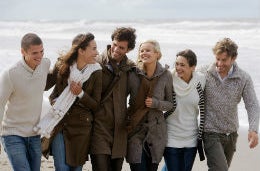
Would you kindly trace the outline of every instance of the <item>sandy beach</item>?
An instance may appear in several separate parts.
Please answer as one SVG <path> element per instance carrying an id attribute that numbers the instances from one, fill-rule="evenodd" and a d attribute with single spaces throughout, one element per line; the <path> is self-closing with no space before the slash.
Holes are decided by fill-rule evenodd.
<path id="1" fill-rule="evenodd" d="M 260 169 L 260 145 L 259 145 L 254 149 L 249 149 L 247 139 L 247 132 L 245 128 L 239 130 L 239 136 L 237 146 L 237 150 L 234 156 L 230 169 L 230 171 L 259 171 Z M 0 156 L 0 170 L 3 171 L 10 171 L 12 170 L 9 163 L 5 153 L 3 150 Z M 42 158 L 41 171 L 55 171 L 54 167 L 52 158 L 51 157 L 48 161 L 44 158 Z M 197 157 L 195 163 L 193 167 L 193 171 L 205 171 L 207 170 L 206 161 L 200 162 L 198 158 Z M 91 171 L 91 165 L 89 161 L 84 165 L 83 171 Z M 130 171 L 128 163 L 124 163 L 124 165 L 122 171 Z M 162 165 L 163 166 L 164 162 L 162 161 L 159 166 L 159 170 L 161 170 Z"/>

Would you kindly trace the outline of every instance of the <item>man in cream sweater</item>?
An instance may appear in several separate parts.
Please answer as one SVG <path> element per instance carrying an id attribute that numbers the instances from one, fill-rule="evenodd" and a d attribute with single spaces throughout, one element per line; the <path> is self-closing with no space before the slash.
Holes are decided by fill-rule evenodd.
<path id="1" fill-rule="evenodd" d="M 40 135 L 38 135 L 33 131 L 33 127 L 37 124 L 40 118 L 42 104 L 43 94 L 50 65 L 50 60 L 43 58 L 44 50 L 42 41 L 40 37 L 33 33 L 28 33 L 22 38 L 21 45 L 21 51 L 23 58 L 14 65 L 1 73 L 0 80 L 0 109 L 1 141 L 10 161 L 10 163 L 14 171 L 40 171 L 41 155 L 41 146 Z"/>

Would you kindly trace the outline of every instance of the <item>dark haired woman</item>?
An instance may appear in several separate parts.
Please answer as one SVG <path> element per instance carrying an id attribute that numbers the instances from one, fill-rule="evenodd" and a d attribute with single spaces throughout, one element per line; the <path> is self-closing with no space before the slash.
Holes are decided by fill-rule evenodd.
<path id="1" fill-rule="evenodd" d="M 43 138 L 42 144 L 44 156 L 48 156 L 49 153 L 53 155 L 55 168 L 56 171 L 81 171 L 84 164 L 88 159 L 88 153 L 90 141 L 90 137 L 92 128 L 93 113 L 97 108 L 100 102 L 102 85 L 102 75 L 101 66 L 95 61 L 95 57 L 98 55 L 97 46 L 93 34 L 90 33 L 86 34 L 79 34 L 74 39 L 70 51 L 59 58 L 53 70 L 52 77 L 49 77 L 47 84 L 56 83 L 53 91 L 49 98 L 52 105 L 52 111 L 58 113 L 61 118 L 57 125 L 50 125 L 50 127 L 54 127 L 53 132 L 50 128 L 40 131 L 46 134 L 50 133 L 50 139 Z M 51 121 L 48 123 L 55 123 Z"/>
<path id="2" fill-rule="evenodd" d="M 174 90 L 176 94 L 177 107 L 173 114 L 168 117 L 166 121 L 167 125 L 168 137 L 168 141 L 165 149 L 164 156 L 165 161 L 168 171 L 191 171 L 193 166 L 197 151 L 197 146 L 201 143 L 198 143 L 198 136 L 200 140 L 202 139 L 202 125 L 199 131 L 198 122 L 198 116 L 200 113 L 201 124 L 204 119 L 204 99 L 203 92 L 205 85 L 206 80 L 204 75 L 199 73 L 195 71 L 197 60 L 196 54 L 190 49 L 186 49 L 177 53 L 175 63 L 175 67 L 172 73 Z M 164 167 L 162 171 L 167 171 Z M 199 150 L 200 153 L 200 147 Z"/>

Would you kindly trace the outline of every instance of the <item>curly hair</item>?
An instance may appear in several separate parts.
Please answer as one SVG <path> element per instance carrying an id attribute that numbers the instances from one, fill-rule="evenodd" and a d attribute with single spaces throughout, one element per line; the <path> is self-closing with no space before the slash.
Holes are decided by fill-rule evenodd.
<path id="1" fill-rule="evenodd" d="M 221 54 L 225 52 L 227 53 L 227 55 L 231 57 L 232 58 L 233 58 L 237 57 L 238 53 L 237 51 L 238 47 L 236 43 L 229 38 L 223 38 L 223 39 L 217 42 L 215 46 L 214 46 L 212 50 L 215 55 Z"/>
<path id="2" fill-rule="evenodd" d="M 133 28 L 127 27 L 129 28 L 124 27 L 120 27 L 115 30 L 114 31 L 111 36 L 112 42 L 113 40 L 122 41 L 127 41 L 128 43 L 128 49 L 131 50 L 135 48 L 136 40 L 136 36 L 135 31 L 137 31 Z"/>

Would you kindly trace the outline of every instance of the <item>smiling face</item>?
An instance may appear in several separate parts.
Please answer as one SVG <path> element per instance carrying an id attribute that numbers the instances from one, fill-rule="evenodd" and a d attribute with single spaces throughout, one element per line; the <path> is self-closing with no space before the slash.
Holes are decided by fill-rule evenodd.
<path id="1" fill-rule="evenodd" d="M 97 61 L 95 60 L 96 58 L 96 57 L 98 54 L 96 42 L 95 40 L 91 40 L 88 45 L 85 49 L 79 49 L 79 60 L 80 60 L 84 63 L 89 64 L 93 64 Z"/>
<path id="2" fill-rule="evenodd" d="M 236 57 L 231 58 L 233 57 L 228 56 L 227 52 L 222 52 L 224 53 L 217 54 L 216 57 L 216 62 L 215 60 L 216 65 L 216 69 L 218 73 L 219 73 L 222 78 L 228 75 L 228 73 L 232 66 L 235 61 Z"/>
<path id="3" fill-rule="evenodd" d="M 159 55 L 158 51 L 157 53 L 154 46 L 152 43 L 144 43 L 140 46 L 139 51 L 139 58 L 142 62 L 145 65 L 153 63 L 156 63 L 158 59 Z"/>
<path id="4" fill-rule="evenodd" d="M 183 80 L 188 83 L 191 80 L 192 76 L 192 75 L 193 70 L 194 72 L 195 66 L 190 66 L 187 59 L 185 57 L 181 56 L 177 56 L 175 63 L 175 67 L 178 78 L 179 77 Z"/>
<path id="5" fill-rule="evenodd" d="M 112 58 L 118 62 L 120 62 L 124 57 L 129 50 L 128 49 L 128 42 L 126 41 L 122 41 L 114 40 L 112 41 L 111 50 L 111 54 Z"/>
<path id="6" fill-rule="evenodd" d="M 27 65 L 34 70 L 38 65 L 40 65 L 42 59 L 44 54 L 44 49 L 42 44 L 40 45 L 30 45 L 28 49 L 27 50 L 21 49 L 21 52 Z"/>

